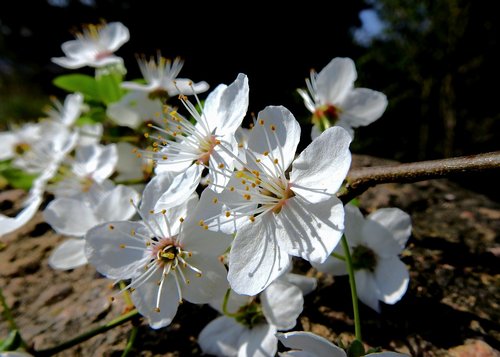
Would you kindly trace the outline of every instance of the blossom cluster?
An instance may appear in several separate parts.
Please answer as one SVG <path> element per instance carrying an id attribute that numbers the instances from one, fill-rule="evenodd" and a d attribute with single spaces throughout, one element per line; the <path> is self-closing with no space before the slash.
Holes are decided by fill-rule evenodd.
<path id="1" fill-rule="evenodd" d="M 18 126 L 0 134 L 0 159 L 12 170 L 20 170 L 33 179 L 21 211 L 14 217 L 0 215 L 0 237 L 26 225 L 48 197 L 50 201 L 43 210 L 44 219 L 57 232 L 69 237 L 51 253 L 49 263 L 55 269 L 68 270 L 90 263 L 99 272 L 116 283 L 125 281 L 125 287 L 117 293 L 129 290 L 134 305 L 153 329 L 163 328 L 174 320 L 180 303 L 209 304 L 222 314 L 201 331 L 198 342 L 205 353 L 223 356 L 274 356 L 278 349 L 278 340 L 293 350 L 282 355 L 345 355 L 344 350 L 317 336 L 304 332 L 279 332 L 293 329 L 303 308 L 303 295 L 311 293 L 317 285 L 314 278 L 292 273 L 294 262 L 300 258 L 319 270 L 336 275 L 347 274 L 345 253 L 340 242 L 344 234 L 351 251 L 360 301 L 380 312 L 380 302 L 393 305 L 402 297 L 408 287 L 409 273 L 399 257 L 411 233 L 411 217 L 397 208 L 381 209 L 366 217 L 354 204 L 345 205 L 336 197 L 351 166 L 350 144 L 354 139 L 354 129 L 371 123 L 381 117 L 387 105 L 385 94 L 372 90 L 353 86 L 357 76 L 354 62 L 349 58 L 335 58 L 319 73 L 312 71 L 306 89 L 297 89 L 312 117 L 311 143 L 298 153 L 302 127 L 290 110 L 282 106 L 266 106 L 255 116 L 249 117 L 249 78 L 243 73 L 237 74 L 233 83 L 216 85 L 203 100 L 200 96 L 209 91 L 209 84 L 178 77 L 184 63 L 180 58 L 166 59 L 159 53 L 152 57 L 136 56 L 143 79 L 125 81 L 125 61 L 114 53 L 129 39 L 129 31 L 122 23 L 88 25 L 76 38 L 61 45 L 65 56 L 52 58 L 55 64 L 71 70 L 88 66 L 95 69 L 95 77 L 71 74 L 57 78 L 54 83 L 70 92 L 62 103 L 56 100 L 43 120 Z"/>

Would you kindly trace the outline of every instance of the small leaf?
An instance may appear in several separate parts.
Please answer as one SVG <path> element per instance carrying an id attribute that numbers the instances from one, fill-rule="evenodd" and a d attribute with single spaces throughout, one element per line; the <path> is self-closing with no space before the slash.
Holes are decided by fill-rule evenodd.
<path id="1" fill-rule="evenodd" d="M 358 340 L 354 340 L 349 347 L 347 351 L 347 356 L 350 357 L 360 357 L 365 355 L 365 350 L 362 342 Z"/>
<path id="2" fill-rule="evenodd" d="M 14 188 L 28 190 L 30 189 L 32 185 L 34 180 L 38 175 L 32 174 L 27 173 L 20 169 L 14 168 L 9 168 L 1 171 L 1 176 L 8 181 L 9 185 Z"/>
<path id="3" fill-rule="evenodd" d="M 97 90 L 100 98 L 105 104 L 109 104 L 117 101 L 121 98 L 125 91 L 121 88 L 122 78 L 120 74 L 114 72 L 110 72 L 110 73 L 97 76 L 96 79 Z"/>
<path id="4" fill-rule="evenodd" d="M 87 75 L 79 74 L 70 74 L 57 77 L 53 80 L 53 84 L 58 87 L 67 91 L 72 92 L 79 92 L 90 98 L 98 99 L 100 98 L 99 93 L 97 86 L 96 80 L 92 77 Z"/>
<path id="5" fill-rule="evenodd" d="M 11 351 L 13 351 L 21 347 L 22 341 L 21 337 L 18 331 L 19 330 L 15 330 L 11 331 L 6 339 L 0 341 L 0 352 Z"/>

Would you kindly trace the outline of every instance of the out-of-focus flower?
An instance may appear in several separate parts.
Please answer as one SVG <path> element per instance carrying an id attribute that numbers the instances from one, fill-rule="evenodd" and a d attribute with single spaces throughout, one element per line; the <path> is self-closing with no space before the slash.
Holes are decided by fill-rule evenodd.
<path id="1" fill-rule="evenodd" d="M 383 208 L 376 211 L 365 218 L 356 206 L 349 204 L 345 207 L 346 212 L 345 233 L 352 257 L 358 296 L 361 301 L 376 311 L 380 311 L 380 301 L 389 304 L 393 304 L 400 300 L 407 290 L 409 279 L 409 274 L 406 265 L 400 260 L 399 256 L 411 234 L 411 219 L 408 214 L 397 208 Z M 337 275 L 347 275 L 346 262 L 331 255 L 324 264 L 312 264 L 317 270 Z M 342 247 L 337 247 L 334 252 L 337 257 L 343 255 Z"/>
<path id="2" fill-rule="evenodd" d="M 303 97 L 306 108 L 313 114 L 313 120 L 312 138 L 316 137 L 323 131 L 331 126 L 336 125 L 344 127 L 354 137 L 354 128 L 367 125 L 380 118 L 388 104 L 386 96 L 380 92 L 365 88 L 354 88 L 354 83 L 357 78 L 357 74 L 354 62 L 349 58 L 336 57 L 318 73 L 311 69 L 310 79 L 306 79 L 307 91 L 303 89 L 298 89 L 298 93 Z"/>
<path id="3" fill-rule="evenodd" d="M 123 63 L 123 59 L 113 54 L 123 45 L 128 41 L 130 36 L 129 31 L 121 22 L 113 22 L 108 24 L 96 25 L 91 24 L 83 28 L 82 32 L 76 34 L 76 39 L 69 41 L 63 43 L 61 47 L 66 57 L 53 57 L 51 61 L 67 69 L 75 69 L 87 66 L 97 68 L 113 64 Z"/>

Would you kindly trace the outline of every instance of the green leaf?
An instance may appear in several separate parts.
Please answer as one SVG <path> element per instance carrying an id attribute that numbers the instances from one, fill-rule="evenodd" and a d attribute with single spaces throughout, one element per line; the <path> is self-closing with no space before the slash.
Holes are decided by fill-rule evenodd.
<path id="1" fill-rule="evenodd" d="M 67 91 L 72 92 L 79 92 L 83 94 L 89 98 L 100 99 L 98 88 L 96 81 L 93 77 L 87 75 L 79 74 L 69 74 L 57 77 L 53 80 L 53 84 L 58 87 Z"/>
<path id="2" fill-rule="evenodd" d="M 0 170 L 0 174 L 3 178 L 7 180 L 8 184 L 14 188 L 29 190 L 32 186 L 34 179 L 39 175 L 27 173 L 20 169 L 14 168 L 6 168 L 8 169 Z"/>
<path id="3" fill-rule="evenodd" d="M 365 355 L 365 350 L 362 342 L 358 340 L 354 340 L 349 347 L 347 351 L 347 356 L 350 357 L 360 357 Z"/>
<path id="4" fill-rule="evenodd" d="M 13 351 L 21 347 L 22 341 L 21 337 L 18 330 L 14 330 L 9 333 L 9 334 L 7 338 L 1 341 L 0 342 L 0 352 L 11 351 Z"/>
<path id="5" fill-rule="evenodd" d="M 121 74 L 112 71 L 106 74 L 102 74 L 96 77 L 96 82 L 98 94 L 100 99 L 107 105 L 114 102 L 118 101 L 122 97 L 125 92 L 121 87 L 122 79 L 123 78 Z"/>

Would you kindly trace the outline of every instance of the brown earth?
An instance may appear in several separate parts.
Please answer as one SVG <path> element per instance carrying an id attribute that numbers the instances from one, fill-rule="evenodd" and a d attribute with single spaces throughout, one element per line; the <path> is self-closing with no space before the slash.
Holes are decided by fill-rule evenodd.
<path id="1" fill-rule="evenodd" d="M 380 315 L 361 304 L 362 331 L 364 340 L 368 346 L 403 352 L 413 356 L 500 357 L 500 204 L 483 195 L 465 189 L 452 181 L 442 179 L 409 184 L 384 184 L 371 189 L 360 196 L 360 206 L 367 213 L 381 207 L 398 207 L 412 215 L 413 232 L 402 258 L 411 271 L 410 288 L 401 301 L 394 305 L 384 305 Z M 126 310 L 126 304 L 119 296 L 112 304 L 109 298 L 115 291 L 110 286 L 110 281 L 98 275 L 93 267 L 87 266 L 65 272 L 52 270 L 46 262 L 53 247 L 66 238 L 53 232 L 39 213 L 28 225 L 2 238 L 0 248 L 0 284 L 24 339 L 36 350 L 49 348 L 113 319 Z M 296 269 L 319 278 L 318 289 L 305 298 L 305 306 L 295 330 L 308 330 L 323 336 L 335 343 L 352 339 L 354 329 L 348 283 L 344 277 L 334 278 L 317 272 L 304 262 L 299 262 Z M 152 331 L 140 318 L 133 322 L 139 329 L 131 356 L 194 356 L 202 354 L 195 340 L 202 328 L 218 314 L 209 307 L 184 303 L 170 327 Z M 56 355 L 60 356 L 121 356 L 133 327 L 133 323 L 127 323 Z M 0 193 L 0 209 L 5 213 L 13 213 L 23 193 L 14 190 Z M 388 162 L 365 157 L 355 156 L 355 166 L 380 165 Z M 8 335 L 8 326 L 5 320 L 0 320 L 0 339 Z"/>

